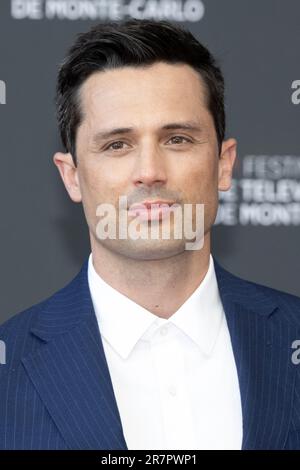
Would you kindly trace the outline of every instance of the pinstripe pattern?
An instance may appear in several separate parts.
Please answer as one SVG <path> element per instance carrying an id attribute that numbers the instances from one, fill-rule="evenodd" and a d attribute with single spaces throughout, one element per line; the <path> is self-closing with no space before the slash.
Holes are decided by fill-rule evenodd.
<path id="1" fill-rule="evenodd" d="M 127 449 L 123 433 L 120 417 L 88 287 L 87 272 L 88 260 L 87 258 L 80 272 L 70 283 L 49 298 L 17 315 L 0 327 L 0 339 L 6 341 L 7 353 L 7 365 L 0 365 L 0 449 Z M 300 339 L 300 298 L 239 279 L 226 271 L 214 260 L 219 289 L 227 320 L 237 367 L 241 393 L 243 417 L 243 449 L 300 449 L 300 366 L 293 365 L 291 359 L 292 352 L 291 345 L 295 339 Z"/>

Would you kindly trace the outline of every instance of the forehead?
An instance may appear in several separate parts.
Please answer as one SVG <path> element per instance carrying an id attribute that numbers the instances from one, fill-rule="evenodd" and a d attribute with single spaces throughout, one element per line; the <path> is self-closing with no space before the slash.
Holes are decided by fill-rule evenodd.
<path id="1" fill-rule="evenodd" d="M 176 117 L 196 118 L 207 113 L 205 86 L 198 72 L 188 65 L 184 64 L 175 64 L 158 63 L 145 67 L 134 67 L 130 66 L 93 73 L 82 85 L 79 94 L 83 120 L 88 121 L 91 126 L 94 120 L 98 124 L 107 124 L 109 119 L 121 121 L 128 118 L 133 123 L 138 123 L 142 125 L 144 121 L 155 120 L 159 117 L 162 120 Z"/>

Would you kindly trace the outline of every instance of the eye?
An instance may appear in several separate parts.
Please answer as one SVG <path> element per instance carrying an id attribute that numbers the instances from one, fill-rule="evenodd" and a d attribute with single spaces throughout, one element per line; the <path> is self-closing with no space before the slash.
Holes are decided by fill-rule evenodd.
<path id="1" fill-rule="evenodd" d="M 124 142 L 122 141 L 115 141 L 111 143 L 107 146 L 106 146 L 104 150 L 122 150 L 122 146 L 121 148 L 118 144 L 124 144 Z M 116 146 L 117 144 L 117 148 Z M 115 147 L 112 147 L 113 146 Z"/>
<path id="2" fill-rule="evenodd" d="M 172 140 L 176 139 L 177 141 L 177 142 L 175 142 L 176 144 L 180 143 L 179 144 L 183 142 L 179 142 L 178 143 L 178 138 L 180 141 L 180 139 L 184 139 L 187 142 L 191 143 L 192 141 L 192 140 L 186 137 L 182 136 L 174 136 L 169 139 Z"/>

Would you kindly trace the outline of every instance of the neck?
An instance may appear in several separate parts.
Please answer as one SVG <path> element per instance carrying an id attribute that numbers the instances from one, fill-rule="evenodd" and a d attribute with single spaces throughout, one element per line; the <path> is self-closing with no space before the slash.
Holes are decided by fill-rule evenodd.
<path id="1" fill-rule="evenodd" d="M 180 308 L 183 303 L 187 300 L 200 284 L 208 271 L 210 252 L 210 236 L 208 232 L 204 238 L 204 245 L 201 250 L 187 250 L 177 255 L 162 259 L 152 260 L 139 260 L 123 256 L 111 251 L 91 238 L 91 242 L 93 266 L 100 277 L 108 284 L 135 302 L 159 317 L 167 319 Z"/>

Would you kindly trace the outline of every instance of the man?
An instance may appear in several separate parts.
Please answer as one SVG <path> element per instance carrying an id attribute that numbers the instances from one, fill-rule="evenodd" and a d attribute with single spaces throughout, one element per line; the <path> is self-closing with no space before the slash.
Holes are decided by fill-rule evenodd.
<path id="1" fill-rule="evenodd" d="M 300 398 L 299 369 L 293 357 L 295 342 L 300 336 L 300 299 L 238 278 L 223 269 L 211 255 L 210 232 L 216 216 L 219 191 L 227 191 L 230 187 L 237 146 L 235 138 L 225 139 L 224 84 L 222 75 L 211 54 L 187 31 L 165 21 L 130 20 L 119 24 L 99 25 L 78 37 L 60 68 L 57 89 L 58 122 L 66 153 L 56 152 L 54 160 L 70 198 L 83 206 L 90 234 L 91 253 L 77 276 L 57 293 L 16 316 L 1 327 L 0 338 L 6 343 L 7 363 L 0 368 L 0 448 L 5 449 L 283 449 L 300 448 Z M 137 237 L 126 227 L 122 235 L 103 237 L 103 204 L 116 210 L 104 217 L 106 226 L 121 225 L 121 213 L 148 235 L 152 224 L 160 229 L 168 225 L 172 236 L 183 223 L 175 217 L 181 209 L 204 207 L 204 223 L 199 246 L 188 249 L 186 233 L 180 237 Z M 195 209 L 186 220 L 197 227 L 197 213 Z M 125 208 L 119 205 L 121 197 L 126 197 Z"/>

